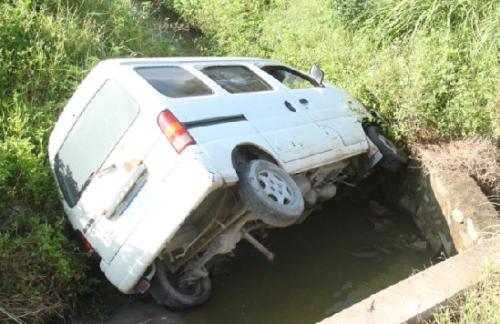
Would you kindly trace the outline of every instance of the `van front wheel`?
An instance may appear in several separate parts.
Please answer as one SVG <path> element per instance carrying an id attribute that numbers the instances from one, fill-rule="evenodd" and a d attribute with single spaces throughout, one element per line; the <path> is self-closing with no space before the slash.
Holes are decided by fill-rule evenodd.
<path id="1" fill-rule="evenodd" d="M 396 173 L 402 169 L 408 162 L 408 156 L 401 150 L 396 147 L 394 143 L 384 136 L 380 127 L 373 125 L 366 127 L 366 133 L 370 140 L 375 144 L 382 154 L 383 157 L 379 163 L 382 168 L 388 171 Z"/>

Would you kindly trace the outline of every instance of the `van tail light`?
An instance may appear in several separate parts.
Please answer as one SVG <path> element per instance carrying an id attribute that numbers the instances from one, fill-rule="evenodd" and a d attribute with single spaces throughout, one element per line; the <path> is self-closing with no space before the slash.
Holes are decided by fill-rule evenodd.
<path id="1" fill-rule="evenodd" d="M 197 142 L 194 139 L 185 128 L 182 123 L 178 120 L 172 112 L 167 109 L 163 111 L 158 115 L 157 122 L 160 128 L 170 143 L 179 154 L 188 146 Z"/>
<path id="2" fill-rule="evenodd" d="M 82 244 L 82 246 L 85 252 L 89 252 L 93 250 L 93 248 L 90 243 L 81 232 L 78 232 L 80 240 L 81 240 Z"/>

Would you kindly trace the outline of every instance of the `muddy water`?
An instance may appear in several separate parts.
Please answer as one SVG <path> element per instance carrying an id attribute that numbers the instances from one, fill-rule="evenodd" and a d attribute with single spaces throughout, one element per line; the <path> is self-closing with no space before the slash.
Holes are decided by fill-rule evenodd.
<path id="1" fill-rule="evenodd" d="M 138 322 L 145 321 L 179 323 L 313 323 L 339 311 L 431 264 L 431 252 L 412 249 L 411 243 L 419 240 L 416 227 L 407 216 L 396 213 L 381 217 L 373 214 L 368 207 L 368 203 L 345 200 L 330 203 L 322 210 L 311 215 L 304 223 L 284 229 L 273 230 L 262 242 L 276 254 L 275 260 L 272 265 L 246 242 L 240 242 L 234 257 L 222 264 L 212 276 L 213 292 L 208 303 L 194 310 L 183 313 L 171 313 L 149 301 L 130 300 L 112 316 L 111 322 Z"/>
<path id="2" fill-rule="evenodd" d="M 227 274 L 214 275 L 214 288 L 212 297 L 206 305 L 183 316 L 185 323 L 309 323 L 318 321 L 408 276 L 413 272 L 430 264 L 430 253 L 413 250 L 409 245 L 417 239 L 418 231 L 408 218 L 397 214 L 382 218 L 372 215 L 364 204 L 346 201 L 341 203 L 328 205 L 323 211 L 315 213 L 302 224 L 286 229 L 274 230 L 264 242 L 276 255 L 275 264 L 270 264 L 257 252 L 244 242 L 236 252 L 236 257 L 227 264 Z"/>

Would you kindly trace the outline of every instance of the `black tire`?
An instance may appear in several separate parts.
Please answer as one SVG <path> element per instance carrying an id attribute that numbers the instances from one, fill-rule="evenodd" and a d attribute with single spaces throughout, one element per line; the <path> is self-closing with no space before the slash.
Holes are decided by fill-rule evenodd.
<path id="1" fill-rule="evenodd" d="M 395 173 L 400 171 L 408 162 L 408 158 L 406 154 L 401 150 L 396 147 L 395 144 L 384 136 L 380 127 L 373 125 L 366 127 L 366 133 L 370 140 L 375 144 L 382 154 L 383 156 L 379 163 L 382 168 L 388 171 Z"/>
<path id="2" fill-rule="evenodd" d="M 295 182 L 283 169 L 268 161 L 257 159 L 249 162 L 244 166 L 240 174 L 240 195 L 246 204 L 248 209 L 254 213 L 260 220 L 269 225 L 276 227 L 285 227 L 294 224 L 299 218 L 304 210 L 304 201 L 300 190 Z"/>
<path id="3" fill-rule="evenodd" d="M 156 272 L 152 280 L 150 292 L 157 303 L 173 310 L 184 310 L 198 306 L 206 302 L 211 294 L 211 281 L 209 277 L 201 278 L 188 289 L 183 290 L 177 286 L 177 280 L 170 275 L 165 265 L 162 261 L 158 260 L 156 262 Z"/>

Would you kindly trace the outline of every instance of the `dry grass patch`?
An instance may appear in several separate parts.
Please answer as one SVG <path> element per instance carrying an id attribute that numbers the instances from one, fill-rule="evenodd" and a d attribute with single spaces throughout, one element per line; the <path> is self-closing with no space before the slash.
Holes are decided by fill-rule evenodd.
<path id="1" fill-rule="evenodd" d="M 425 162 L 425 164 L 434 169 L 464 172 L 475 179 L 483 191 L 497 208 L 500 206 L 500 150 L 494 142 L 490 140 L 478 138 L 471 138 L 467 139 L 457 140 L 446 143 L 419 145 L 414 150 L 419 158 Z"/>

